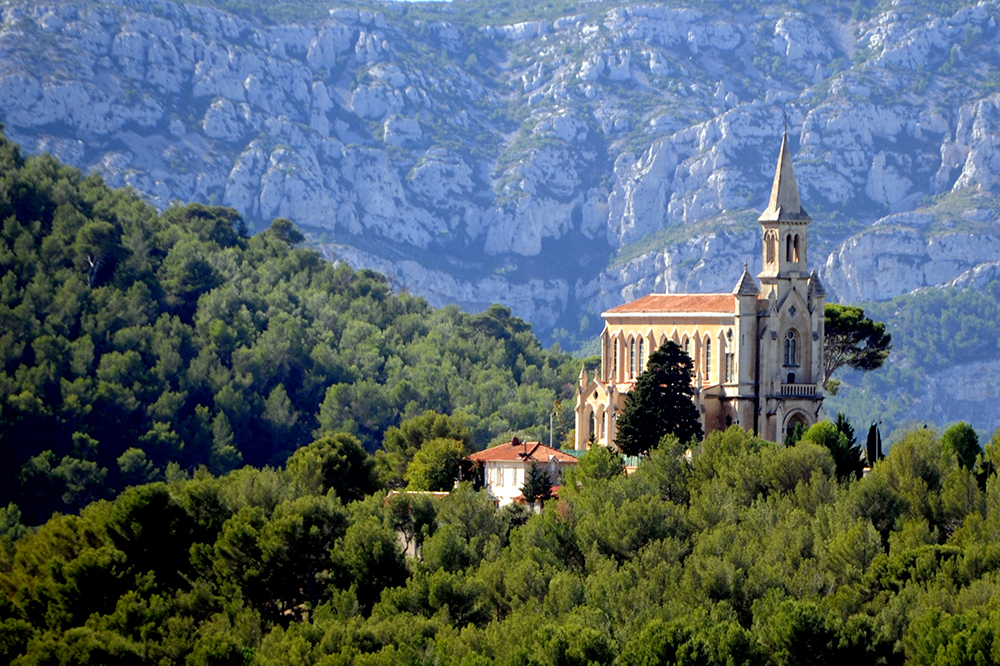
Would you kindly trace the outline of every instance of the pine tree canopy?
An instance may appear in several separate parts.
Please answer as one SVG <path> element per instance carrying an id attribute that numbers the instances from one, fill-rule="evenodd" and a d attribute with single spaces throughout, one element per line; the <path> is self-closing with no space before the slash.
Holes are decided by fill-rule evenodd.
<path id="1" fill-rule="evenodd" d="M 521 489 L 524 500 L 529 503 L 546 500 L 552 498 L 552 482 L 547 472 L 543 469 L 538 468 L 536 463 L 532 462 L 529 470 Z"/>
<path id="2" fill-rule="evenodd" d="M 668 340 L 650 355 L 646 370 L 640 374 L 632 391 L 627 395 L 624 408 L 618 419 L 615 443 L 621 451 L 628 455 L 644 455 L 654 448 L 665 434 L 673 434 L 682 442 L 688 442 L 691 438 L 701 439 L 703 433 L 692 397 L 691 378 L 693 374 L 693 361 L 676 343 Z"/>

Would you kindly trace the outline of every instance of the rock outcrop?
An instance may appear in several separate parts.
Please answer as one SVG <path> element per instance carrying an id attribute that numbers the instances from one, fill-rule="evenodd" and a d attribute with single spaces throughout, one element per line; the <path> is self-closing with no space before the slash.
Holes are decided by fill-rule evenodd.
<path id="1" fill-rule="evenodd" d="M 557 19 L 474 26 L 449 19 L 464 8 L 387 3 L 380 12 L 336 5 L 321 19 L 282 26 L 170 0 L 64 1 L 9 2 L 0 8 L 0 121 L 28 151 L 48 151 L 81 168 L 98 170 L 112 185 L 130 185 L 156 205 L 193 200 L 231 205 L 259 228 L 276 216 L 289 217 L 338 258 L 386 271 L 402 289 L 474 309 L 500 300 L 543 333 L 651 290 L 728 290 L 745 260 L 760 262 L 752 214 L 763 206 L 781 131 L 790 132 L 803 199 L 813 218 L 811 256 L 832 296 L 846 301 L 885 299 L 912 289 L 946 283 L 998 258 L 997 206 L 963 209 L 922 212 L 929 200 L 970 192 L 992 198 L 1000 168 L 1000 95 L 992 91 L 1000 0 L 991 0 L 933 17 L 902 4 L 858 21 L 841 8 L 824 6 L 712 13 L 655 3 L 593 8 Z"/>

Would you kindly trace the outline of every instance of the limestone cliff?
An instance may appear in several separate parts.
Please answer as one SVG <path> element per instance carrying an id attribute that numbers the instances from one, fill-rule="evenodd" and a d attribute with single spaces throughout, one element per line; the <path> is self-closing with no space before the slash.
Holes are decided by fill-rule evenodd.
<path id="1" fill-rule="evenodd" d="M 529 21 L 502 3 L 331 5 L 330 10 L 291 21 L 268 18 L 266 2 L 251 16 L 233 15 L 204 3 L 155 0 L 8 0 L 0 4 L 0 122 L 29 151 L 49 151 L 71 164 L 99 171 L 113 185 L 130 185 L 158 206 L 193 200 L 231 205 L 259 228 L 281 215 L 299 224 L 328 257 L 375 268 L 439 306 L 452 301 L 475 310 L 497 300 L 534 323 L 539 334 L 573 345 L 591 337 L 599 311 L 652 290 L 729 290 L 745 260 L 760 265 L 754 215 L 765 203 L 780 133 L 788 127 L 803 200 L 812 217 L 810 257 L 833 298 L 864 302 L 950 281 L 996 259 L 1000 241 L 993 193 L 1000 170 L 997 0 L 929 13 L 926 3 L 897 3 L 873 14 L 825 3 L 741 3 L 708 11 L 672 2 L 584 4 L 572 13 L 549 7 Z M 576 330 L 585 312 L 591 326 Z"/>

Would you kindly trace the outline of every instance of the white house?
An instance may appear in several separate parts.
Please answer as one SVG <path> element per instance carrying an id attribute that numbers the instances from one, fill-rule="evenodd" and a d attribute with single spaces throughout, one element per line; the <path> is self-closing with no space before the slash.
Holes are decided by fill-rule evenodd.
<path id="1" fill-rule="evenodd" d="M 491 495 L 499 507 L 510 503 L 522 495 L 521 489 L 530 471 L 533 462 L 539 470 L 547 472 L 554 487 L 561 484 L 564 468 L 577 464 L 577 458 L 565 452 L 536 442 L 520 442 L 516 437 L 509 442 L 477 453 L 466 458 L 478 466 L 482 466 L 483 486 Z"/>

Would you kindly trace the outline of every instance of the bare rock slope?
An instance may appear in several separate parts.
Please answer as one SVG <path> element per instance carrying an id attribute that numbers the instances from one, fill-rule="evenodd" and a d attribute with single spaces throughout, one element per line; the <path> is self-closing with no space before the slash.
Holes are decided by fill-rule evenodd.
<path id="1" fill-rule="evenodd" d="M 589 338 L 601 310 L 653 290 L 729 290 L 745 260 L 760 267 L 754 214 L 764 206 L 781 132 L 788 128 L 802 197 L 813 218 L 810 260 L 834 298 L 851 301 L 886 299 L 916 288 L 946 284 L 997 260 L 1000 239 L 994 192 L 1000 172 L 997 0 L 946 10 L 903 1 L 865 16 L 827 3 L 742 3 L 709 11 L 677 3 L 590 3 L 581 14 L 548 9 L 533 20 L 507 19 L 504 3 L 345 5 L 291 24 L 237 16 L 206 5 L 160 0 L 8 0 L 0 5 L 0 122 L 28 151 L 49 151 L 67 162 L 100 172 L 113 185 L 130 185 L 158 206 L 193 200 L 233 206 L 259 228 L 280 215 L 300 224 L 328 257 L 378 269 L 438 305 L 453 302 L 474 310 L 499 301 L 532 322 L 539 334 L 573 345 Z"/>

